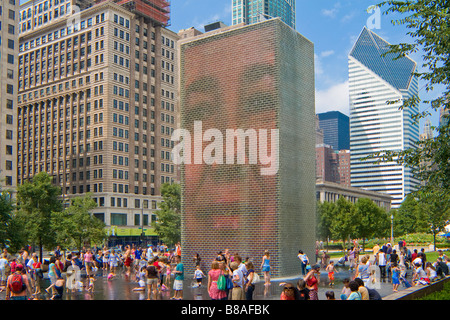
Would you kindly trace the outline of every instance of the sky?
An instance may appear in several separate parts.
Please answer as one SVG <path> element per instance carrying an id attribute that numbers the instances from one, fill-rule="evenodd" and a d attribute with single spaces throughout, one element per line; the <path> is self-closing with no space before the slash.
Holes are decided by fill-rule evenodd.
<path id="1" fill-rule="evenodd" d="M 338 110 L 349 116 L 348 73 L 348 55 L 365 25 L 374 32 L 392 44 L 404 42 L 413 42 L 412 38 L 407 35 L 408 29 L 404 26 L 393 25 L 392 20 L 401 16 L 392 14 L 384 15 L 385 7 L 380 10 L 380 14 L 374 11 L 368 13 L 368 8 L 382 1 L 352 0 L 296 0 L 296 30 L 315 44 L 315 63 L 316 113 Z M 227 25 L 231 25 L 232 9 L 232 0 L 171 0 L 171 24 L 168 28 L 176 33 L 182 29 L 193 27 L 203 32 L 203 25 L 220 20 Z M 424 83 L 420 83 L 420 96 L 424 100 L 439 96 L 442 91 L 428 93 L 423 89 Z M 420 71 L 423 61 L 420 52 L 409 57 L 416 61 Z M 434 113 L 430 118 L 433 125 L 438 125 L 439 114 Z M 420 109 L 432 111 L 427 104 Z M 423 120 L 419 130 L 423 132 Z"/>
<path id="2" fill-rule="evenodd" d="M 384 39 L 392 44 L 413 41 L 407 34 L 408 30 L 403 26 L 394 26 L 391 21 L 401 16 L 392 14 L 386 15 L 382 14 L 386 8 L 381 8 L 381 15 L 367 10 L 382 0 L 296 0 L 296 30 L 314 43 L 315 51 L 316 113 L 338 110 L 349 116 L 348 73 L 348 55 L 365 25 Z M 232 9 L 232 0 L 171 0 L 171 23 L 168 29 L 177 32 L 183 29 L 194 27 L 203 32 L 204 25 L 212 22 L 221 21 L 227 25 L 231 25 Z M 427 92 L 423 89 L 424 83 L 420 83 L 420 97 L 424 100 L 435 98 L 442 94 L 442 89 L 434 92 Z M 423 61 L 421 53 L 409 56 L 417 62 L 420 72 Z M 437 126 L 439 121 L 439 114 L 434 112 L 430 119 L 433 125 Z M 422 105 L 421 110 L 434 111 L 427 105 Z M 422 133 L 424 120 L 420 122 L 420 130 Z M 21 4 L 27 1 L 20 0 Z"/>

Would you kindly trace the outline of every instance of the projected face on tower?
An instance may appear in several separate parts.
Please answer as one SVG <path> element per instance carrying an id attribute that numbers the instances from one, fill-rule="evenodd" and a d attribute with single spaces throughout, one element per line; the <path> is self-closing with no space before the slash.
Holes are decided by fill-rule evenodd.
<path id="1" fill-rule="evenodd" d="M 275 43 L 271 28 L 237 30 L 221 35 L 196 41 L 182 46 L 182 71 L 181 94 L 182 98 L 181 127 L 190 133 L 190 147 L 182 150 L 191 156 L 185 159 L 183 179 L 184 222 L 185 239 L 204 249 L 207 255 L 214 256 L 218 250 L 229 248 L 242 254 L 251 250 L 262 252 L 274 242 L 276 199 L 276 184 L 278 165 L 277 104 Z M 186 243 L 183 248 L 189 248 L 190 244 Z"/>

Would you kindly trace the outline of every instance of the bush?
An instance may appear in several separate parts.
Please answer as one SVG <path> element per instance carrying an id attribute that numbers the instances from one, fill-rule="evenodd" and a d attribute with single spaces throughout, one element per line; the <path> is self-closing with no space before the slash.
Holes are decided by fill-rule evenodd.
<path id="1" fill-rule="evenodd" d="M 444 286 L 442 291 L 436 292 L 433 293 L 419 299 L 416 300 L 450 300 L 450 284 L 448 281 Z"/>

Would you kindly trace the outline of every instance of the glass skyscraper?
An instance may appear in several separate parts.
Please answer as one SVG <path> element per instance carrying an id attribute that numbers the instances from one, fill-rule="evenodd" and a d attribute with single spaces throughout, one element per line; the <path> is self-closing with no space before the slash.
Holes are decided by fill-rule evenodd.
<path id="1" fill-rule="evenodd" d="M 232 0 L 232 24 L 234 25 L 242 23 L 249 24 L 260 22 L 275 17 L 280 17 L 282 21 L 294 29 L 295 29 L 295 0 Z"/>
<path id="2" fill-rule="evenodd" d="M 349 117 L 338 111 L 328 111 L 330 112 L 322 113 L 318 114 L 320 128 L 323 130 L 324 139 L 324 143 L 332 146 L 334 150 L 350 150 Z"/>
<path id="3" fill-rule="evenodd" d="M 388 193 L 393 197 L 392 205 L 393 209 L 399 206 L 407 194 L 414 190 L 418 183 L 410 169 L 398 164 L 394 161 L 390 162 L 379 162 L 371 156 L 375 153 L 388 150 L 398 151 L 416 147 L 416 143 L 419 139 L 419 125 L 414 122 L 410 116 L 420 111 L 415 107 L 401 108 L 404 100 L 418 93 L 418 80 L 414 73 L 416 69 L 416 63 L 408 57 L 396 59 L 396 55 L 392 54 L 385 55 L 389 50 L 389 43 L 368 29 L 364 28 L 349 55 L 350 125 L 351 175 L 351 185 L 369 190 Z"/>

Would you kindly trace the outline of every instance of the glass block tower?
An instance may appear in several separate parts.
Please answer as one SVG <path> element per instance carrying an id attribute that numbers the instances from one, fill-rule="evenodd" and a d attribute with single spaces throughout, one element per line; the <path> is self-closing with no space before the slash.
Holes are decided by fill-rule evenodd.
<path id="1" fill-rule="evenodd" d="M 186 147 L 183 151 L 184 158 L 190 156 L 181 166 L 182 196 L 182 235 L 183 257 L 186 269 L 193 273 L 194 267 L 192 256 L 199 253 L 203 261 L 212 261 L 220 250 L 229 249 L 231 253 L 239 253 L 243 258 L 250 257 L 256 266 L 260 264 L 265 249 L 269 250 L 271 257 L 271 273 L 275 276 L 298 275 L 298 250 L 302 249 L 310 255 L 314 255 L 315 231 L 315 170 L 314 53 L 313 44 L 277 18 L 245 26 L 235 26 L 219 33 L 206 33 L 193 38 L 180 40 L 180 104 L 181 127 L 192 134 L 192 148 L 188 149 L 187 134 L 182 140 Z"/>
<path id="2" fill-rule="evenodd" d="M 295 29 L 295 0 L 232 0 L 232 24 L 234 25 L 242 23 L 251 24 L 275 17 L 280 17 L 283 22 Z"/>
<path id="3" fill-rule="evenodd" d="M 368 29 L 364 28 L 349 55 L 350 111 L 351 186 L 390 194 L 394 199 L 392 203 L 393 208 L 398 207 L 406 196 L 417 186 L 418 182 L 413 176 L 410 169 L 393 162 L 384 162 L 376 163 L 377 159 L 363 159 L 375 153 L 387 150 L 398 151 L 416 147 L 416 143 L 419 139 L 419 125 L 414 123 L 410 116 L 418 112 L 418 108 L 409 108 L 401 109 L 404 100 L 418 93 L 418 80 L 414 73 L 416 69 L 416 63 L 408 57 L 395 59 L 396 55 L 390 54 L 384 55 L 389 49 L 389 43 Z"/>

